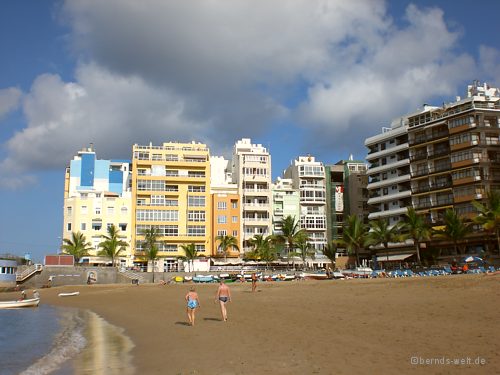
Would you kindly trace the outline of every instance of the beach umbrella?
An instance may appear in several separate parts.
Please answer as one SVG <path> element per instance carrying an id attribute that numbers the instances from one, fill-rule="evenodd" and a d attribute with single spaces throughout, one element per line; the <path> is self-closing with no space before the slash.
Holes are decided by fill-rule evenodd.
<path id="1" fill-rule="evenodd" d="M 483 262 L 483 260 L 481 258 L 473 256 L 469 256 L 465 258 L 464 257 L 463 262 Z"/>

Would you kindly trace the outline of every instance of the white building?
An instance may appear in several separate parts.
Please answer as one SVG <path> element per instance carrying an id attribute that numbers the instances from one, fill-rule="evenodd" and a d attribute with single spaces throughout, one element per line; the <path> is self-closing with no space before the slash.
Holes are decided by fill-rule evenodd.
<path id="1" fill-rule="evenodd" d="M 369 182 L 367 186 L 369 194 L 368 205 L 370 209 L 369 220 L 381 218 L 389 219 L 390 226 L 401 220 L 411 202 L 410 167 L 407 117 L 402 117 L 393 121 L 390 128 L 383 128 L 382 133 L 366 139 L 364 144 L 369 150 L 366 160 L 369 164 L 368 172 Z"/>
<path id="2" fill-rule="evenodd" d="M 271 205 L 271 157 L 267 149 L 260 144 L 252 144 L 250 139 L 244 138 L 234 144 L 232 159 L 232 181 L 237 184 L 241 200 L 240 208 L 241 216 L 240 230 L 243 247 L 244 250 L 249 250 L 248 240 L 252 238 L 257 234 L 265 236 L 270 235 L 272 226 Z"/>
<path id="3" fill-rule="evenodd" d="M 325 169 L 322 163 L 316 161 L 314 157 L 310 156 L 300 156 L 285 170 L 284 177 L 292 180 L 293 187 L 299 190 L 300 198 L 300 220 L 301 228 L 306 230 L 310 239 L 310 243 L 319 255 L 327 242 L 326 198 L 326 182 Z"/>
<path id="4" fill-rule="evenodd" d="M 107 234 L 107 227 L 113 224 L 120 230 L 119 234 L 129 245 L 124 252 L 120 254 L 120 261 L 122 265 L 131 266 L 133 261 L 131 245 L 131 210 L 132 202 L 130 184 L 131 177 L 129 160 L 100 160 L 96 158 L 96 154 L 92 146 L 79 151 L 66 169 L 65 178 L 64 205 L 64 219 L 63 238 L 72 239 L 72 232 L 81 232 L 94 250 L 89 255 L 96 255 L 99 251 L 99 245 L 103 240 L 102 236 Z"/>

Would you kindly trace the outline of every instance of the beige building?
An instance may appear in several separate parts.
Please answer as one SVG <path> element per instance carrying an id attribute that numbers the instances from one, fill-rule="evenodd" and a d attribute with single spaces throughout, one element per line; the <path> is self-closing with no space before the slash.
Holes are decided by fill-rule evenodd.
<path id="1" fill-rule="evenodd" d="M 94 250 L 90 251 L 90 256 L 96 256 L 100 250 L 99 245 L 103 240 L 103 235 L 107 235 L 107 227 L 113 224 L 120 230 L 119 235 L 130 245 L 120 254 L 119 261 L 122 266 L 132 266 L 131 225 L 131 215 L 130 164 L 129 160 L 98 160 L 92 146 L 79 151 L 66 169 L 65 176 L 64 203 L 64 225 L 62 238 L 71 239 L 73 233 L 81 232 Z"/>

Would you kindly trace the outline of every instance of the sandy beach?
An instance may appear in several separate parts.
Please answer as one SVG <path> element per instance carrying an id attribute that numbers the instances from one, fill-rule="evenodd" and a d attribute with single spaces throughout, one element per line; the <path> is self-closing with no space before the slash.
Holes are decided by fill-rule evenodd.
<path id="1" fill-rule="evenodd" d="M 195 284 L 201 300 L 195 327 L 187 326 L 184 297 L 190 285 L 97 285 L 44 289 L 40 290 L 43 303 L 91 310 L 112 324 L 123 329 L 134 345 L 131 351 L 133 368 L 130 372 L 138 374 L 415 374 L 491 374 L 500 372 L 499 341 L 500 275 L 458 275 L 445 277 L 423 278 L 326 281 L 259 282 L 257 292 L 252 293 L 250 283 L 230 283 L 234 301 L 228 304 L 229 322 L 221 321 L 218 305 L 213 302 L 217 284 Z M 57 293 L 80 290 L 80 296 L 60 298 Z"/>

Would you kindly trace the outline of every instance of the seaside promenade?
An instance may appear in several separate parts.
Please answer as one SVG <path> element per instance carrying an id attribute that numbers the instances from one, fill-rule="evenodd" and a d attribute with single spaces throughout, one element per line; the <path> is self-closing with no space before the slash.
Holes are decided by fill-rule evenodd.
<path id="1" fill-rule="evenodd" d="M 197 313 L 197 326 L 187 326 L 184 297 L 189 284 L 169 285 L 102 285 L 57 287 L 41 290 L 42 303 L 91 310 L 112 324 L 123 329 L 135 346 L 131 351 L 133 367 L 126 372 L 141 374 L 401 374 L 494 374 L 500 369 L 498 312 L 500 305 L 500 275 L 492 275 L 458 275 L 430 278 L 327 280 L 329 281 L 259 282 L 257 292 L 252 293 L 250 283 L 231 283 L 233 302 L 228 304 L 229 322 L 221 321 L 218 305 L 213 302 L 217 284 L 196 284 L 202 306 Z M 58 292 L 80 291 L 80 296 L 60 298 Z"/>

